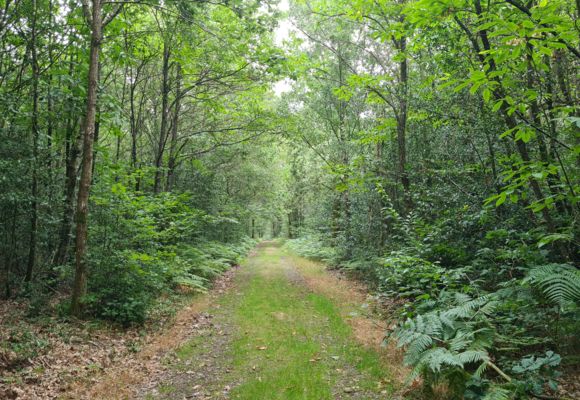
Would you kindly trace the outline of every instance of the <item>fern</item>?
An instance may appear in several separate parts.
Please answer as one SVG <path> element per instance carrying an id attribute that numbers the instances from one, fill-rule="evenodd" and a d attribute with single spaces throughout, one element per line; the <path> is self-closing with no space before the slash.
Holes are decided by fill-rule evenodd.
<path id="1" fill-rule="evenodd" d="M 489 390 L 487 391 L 485 397 L 481 400 L 508 400 L 513 398 L 512 393 L 512 391 L 503 388 L 499 386 L 493 385 L 495 386 L 491 386 Z"/>
<path id="2" fill-rule="evenodd" d="M 180 285 L 188 287 L 195 290 L 203 293 L 207 291 L 207 280 L 203 278 L 193 275 L 185 275 L 174 278 L 174 283 Z"/>
<path id="3" fill-rule="evenodd" d="M 418 364 L 425 368 L 429 369 L 433 372 L 441 372 L 441 367 L 445 365 L 453 367 L 463 367 L 463 364 L 459 360 L 454 353 L 450 352 L 449 350 L 442 347 L 438 347 L 427 350 L 423 353 L 420 360 Z"/>
<path id="4" fill-rule="evenodd" d="M 446 317 L 450 319 L 463 318 L 468 318 L 475 315 L 473 311 L 478 310 L 482 313 L 488 314 L 492 311 L 495 306 L 495 302 L 490 302 L 490 298 L 488 296 L 484 296 L 474 299 L 470 299 L 469 296 L 463 294 L 458 302 L 464 302 L 460 305 L 447 310 L 443 313 Z"/>
<path id="5" fill-rule="evenodd" d="M 456 358 L 460 362 L 462 366 L 468 364 L 481 363 L 486 366 L 488 365 L 487 361 L 489 360 L 489 356 L 487 352 L 482 350 L 468 350 L 464 352 L 459 354 L 458 354 Z"/>
<path id="6" fill-rule="evenodd" d="M 528 276 L 524 281 L 541 290 L 548 299 L 562 307 L 566 306 L 570 303 L 577 303 L 580 298 L 580 271 L 570 265 L 564 264 L 550 264 L 537 267 L 531 270 Z"/>
<path id="7" fill-rule="evenodd" d="M 495 297 L 489 296 L 484 296 L 474 299 L 464 294 L 456 294 L 448 297 L 452 299 L 451 307 L 442 311 L 436 310 L 421 314 L 412 319 L 408 319 L 395 333 L 399 346 L 405 348 L 405 362 L 414 367 L 409 378 L 411 380 L 420 375 L 428 377 L 451 379 L 459 373 L 463 375 L 466 365 L 477 366 L 476 374 L 482 375 L 490 361 L 490 357 L 487 350 L 494 344 L 495 332 L 487 316 L 495 307 Z"/>
<path id="8" fill-rule="evenodd" d="M 489 366 L 489 363 L 486 362 L 481 364 L 480 365 L 474 373 L 473 376 L 478 379 L 482 379 L 481 378 Z"/>

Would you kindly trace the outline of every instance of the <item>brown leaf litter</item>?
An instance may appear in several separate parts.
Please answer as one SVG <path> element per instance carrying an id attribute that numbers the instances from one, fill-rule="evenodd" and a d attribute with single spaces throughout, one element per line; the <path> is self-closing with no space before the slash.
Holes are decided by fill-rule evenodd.
<path id="1" fill-rule="evenodd" d="M 0 343 L 18 343 L 18 338 L 9 337 L 17 332 L 24 332 L 40 343 L 35 354 L 24 360 L 18 359 L 14 352 L 0 348 L 0 399 L 6 400 L 21 399 L 31 400 L 42 399 L 105 399 L 110 400 L 132 398 L 136 386 L 158 371 L 164 369 L 161 360 L 166 353 L 178 347 L 199 329 L 207 324 L 211 317 L 205 313 L 212 297 L 219 295 L 230 286 L 235 267 L 216 280 L 209 294 L 197 296 L 188 306 L 180 310 L 170 323 L 161 330 L 145 334 L 137 329 L 125 330 L 94 326 L 89 323 L 78 322 L 58 325 L 53 321 L 43 323 L 25 322 L 23 304 L 12 302 L 0 302 Z"/>

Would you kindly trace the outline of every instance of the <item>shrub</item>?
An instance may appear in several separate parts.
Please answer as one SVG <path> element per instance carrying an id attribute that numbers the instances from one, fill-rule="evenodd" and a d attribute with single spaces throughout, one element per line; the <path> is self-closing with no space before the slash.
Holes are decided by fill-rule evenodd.
<path id="1" fill-rule="evenodd" d="M 442 267 L 439 264 L 430 262 L 424 259 L 407 255 L 402 252 L 393 252 L 389 256 L 378 259 L 378 263 L 376 274 L 378 281 L 378 289 L 382 294 L 404 298 L 415 298 L 420 296 L 424 299 L 436 296 L 443 288 L 449 290 L 458 288 L 465 279 L 465 270 L 461 269 L 449 270 Z"/>
<path id="2" fill-rule="evenodd" d="M 157 269 L 156 259 L 147 255 L 128 252 L 123 252 L 106 259 L 97 261 L 95 266 L 99 272 L 93 274 L 88 291 L 89 293 L 84 300 L 86 307 L 86 312 L 92 316 L 120 323 L 125 326 L 133 324 L 140 324 L 145 321 L 147 309 L 151 306 L 156 294 L 162 290 L 164 283 Z"/>
<path id="3" fill-rule="evenodd" d="M 542 396 L 547 389 L 555 390 L 561 357 L 547 346 L 560 346 L 547 331 L 565 331 L 562 326 L 573 332 L 569 321 L 577 320 L 578 272 L 570 265 L 552 264 L 533 268 L 525 280 L 513 280 L 496 292 L 475 297 L 455 291 L 442 290 L 435 296 L 415 302 L 415 313 L 399 325 L 392 335 L 405 350 L 405 362 L 413 367 L 411 378 L 421 375 L 427 388 L 439 382 L 445 382 L 454 398 L 479 399 L 493 399 L 526 398 L 530 395 Z M 552 320 L 553 324 L 545 324 L 545 320 Z"/>
<path id="4" fill-rule="evenodd" d="M 224 244 L 203 239 L 218 225 L 220 230 L 239 223 L 235 219 L 211 214 L 193 207 L 192 195 L 188 193 L 180 194 L 165 192 L 153 196 L 130 191 L 120 182 L 115 181 L 111 186 L 99 185 L 93 198 L 95 205 L 92 212 L 93 223 L 90 231 L 89 280 L 88 294 L 84 300 L 86 313 L 91 316 L 113 321 L 123 325 L 140 324 L 146 320 L 150 309 L 160 295 L 188 287 L 194 291 L 206 291 L 213 279 L 232 265 L 239 263 L 243 256 L 256 242 L 238 235 L 238 240 L 228 244 Z"/>
<path id="5" fill-rule="evenodd" d="M 329 246 L 321 235 L 307 235 L 299 238 L 288 240 L 286 244 L 287 246 L 301 256 L 316 260 L 323 261 L 333 265 L 337 265 L 340 258 L 341 258 L 336 247 Z"/>
<path id="6" fill-rule="evenodd" d="M 494 310 L 496 303 L 493 298 L 485 296 L 474 299 L 465 294 L 454 294 L 444 293 L 437 302 L 434 301 L 427 303 L 433 310 L 419 313 L 416 317 L 407 319 L 394 334 L 398 341 L 400 347 L 406 347 L 405 362 L 414 367 L 410 380 L 422 374 L 428 386 L 444 379 L 454 392 L 462 394 L 464 389 L 465 379 L 458 381 L 457 377 L 466 376 L 465 370 L 467 366 L 473 367 L 475 377 L 479 377 L 492 361 L 487 350 L 492 346 L 495 332 L 489 321 L 488 315 Z"/>
<path id="7" fill-rule="evenodd" d="M 211 283 L 211 280 L 239 261 L 255 242 L 245 240 L 240 245 L 224 245 L 213 242 L 204 242 L 197 246 L 185 245 L 149 253 L 143 253 L 126 250 L 106 258 L 100 258 L 93 263 L 93 276 L 90 281 L 89 294 L 85 299 L 86 309 L 89 314 L 95 317 L 113 321 L 123 325 L 142 324 L 147 318 L 148 311 L 161 293 L 175 290 L 185 286 L 196 291 L 205 292 Z"/>

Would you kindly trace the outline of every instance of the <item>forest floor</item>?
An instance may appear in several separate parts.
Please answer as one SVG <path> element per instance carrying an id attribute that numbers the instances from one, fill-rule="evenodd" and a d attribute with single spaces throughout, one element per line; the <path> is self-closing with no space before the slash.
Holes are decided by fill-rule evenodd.
<path id="1" fill-rule="evenodd" d="M 159 340 L 148 345 L 141 353 L 142 367 L 131 371 L 112 369 L 88 389 L 86 385 L 79 385 L 69 394 L 70 398 L 87 398 L 190 399 L 302 399 L 388 399 L 408 398 L 401 390 L 406 371 L 402 368 L 400 355 L 390 347 L 382 347 L 384 328 L 381 321 L 368 314 L 367 294 L 362 286 L 330 273 L 321 264 L 293 255 L 275 242 L 264 242 L 250 256 L 246 262 L 219 282 L 211 293 L 196 300 L 192 306 L 177 317 L 176 325 Z"/>
<path id="2" fill-rule="evenodd" d="M 16 303 L 0 303 L 0 343 L 12 343 L 20 353 L 31 354 L 28 359 L 11 359 L 10 353 L 0 353 L 0 399 L 116 400 L 125 399 L 159 400 L 168 399 L 228 400 L 238 399 L 259 400 L 388 399 L 392 400 L 420 398 L 418 381 L 410 387 L 403 384 L 409 371 L 403 366 L 401 354 L 392 346 L 382 346 L 389 311 L 383 305 L 379 306 L 361 283 L 329 270 L 322 264 L 297 256 L 277 242 L 262 242 L 241 265 L 231 269 L 215 281 L 209 293 L 166 300 L 180 310 L 172 319 L 157 319 L 158 326 L 123 330 L 82 321 L 34 320 L 25 319 L 25 307 Z"/>
<path id="3" fill-rule="evenodd" d="M 258 400 L 387 399 L 391 400 L 420 398 L 419 385 L 405 386 L 404 381 L 409 371 L 403 367 L 401 354 L 392 346 L 382 346 L 388 309 L 378 306 L 363 285 L 340 274 L 326 269 L 324 265 L 295 255 L 277 242 L 262 242 L 241 266 L 232 268 L 215 281 L 209 293 L 166 300 L 180 311 L 172 318 L 156 318 L 158 325 L 125 330 L 82 321 L 60 321 L 56 318 L 38 320 L 25 318 L 26 308 L 24 304 L 13 302 L 0 303 L 0 343 L 10 343 L 21 358 L 13 358 L 10 353 L 0 351 L 0 399 L 26 399 L 93 400 L 140 399 L 144 400 L 181 399 L 215 400 L 238 399 Z"/>

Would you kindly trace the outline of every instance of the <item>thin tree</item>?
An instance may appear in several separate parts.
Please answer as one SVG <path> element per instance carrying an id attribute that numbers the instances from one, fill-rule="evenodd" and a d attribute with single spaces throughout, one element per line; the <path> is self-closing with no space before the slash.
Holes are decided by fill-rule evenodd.
<path id="1" fill-rule="evenodd" d="M 87 279 L 87 264 L 86 260 L 87 250 L 89 203 L 90 188 L 92 180 L 93 162 L 94 153 L 93 149 L 97 108 L 97 98 L 99 70 L 99 60 L 104 28 L 109 24 L 122 9 L 123 3 L 117 5 L 115 9 L 107 15 L 103 17 L 103 0 L 92 0 L 90 6 L 87 0 L 83 0 L 82 6 L 86 20 L 90 27 L 91 33 L 86 111 L 83 127 L 83 154 L 81 162 L 81 175 L 77 199 L 76 222 L 75 263 L 75 273 L 71 303 L 71 314 L 79 317 L 82 312 L 82 300 L 86 293 Z"/>

